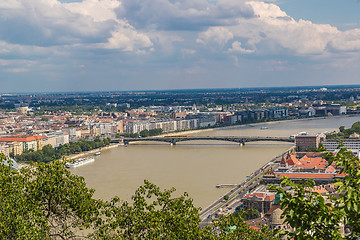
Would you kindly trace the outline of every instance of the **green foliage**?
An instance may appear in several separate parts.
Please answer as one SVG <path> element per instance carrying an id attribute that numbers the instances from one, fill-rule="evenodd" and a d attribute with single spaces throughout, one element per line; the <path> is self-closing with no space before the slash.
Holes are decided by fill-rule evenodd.
<path id="1" fill-rule="evenodd" d="M 360 122 L 355 122 L 352 126 L 351 128 L 347 129 L 346 130 L 344 126 L 340 126 L 339 131 L 341 132 L 337 133 L 331 133 L 326 136 L 329 139 L 340 139 L 349 138 L 350 135 L 354 133 L 360 134 Z"/>
<path id="2" fill-rule="evenodd" d="M 139 137 L 139 133 L 124 133 L 125 138 L 126 137 L 137 138 Z"/>
<path id="3" fill-rule="evenodd" d="M 161 128 L 155 128 L 157 129 L 153 129 L 149 130 L 149 136 L 153 136 L 160 135 L 163 133 L 163 129 Z"/>
<path id="4" fill-rule="evenodd" d="M 110 139 L 108 138 L 101 139 L 97 136 L 94 141 L 90 141 L 82 139 L 76 142 L 72 142 L 65 144 L 61 145 L 57 148 L 53 149 L 51 145 L 47 145 L 42 148 L 42 150 L 35 151 L 31 150 L 25 151 L 20 155 L 16 155 L 15 158 L 17 161 L 28 162 L 49 162 L 53 160 L 60 159 L 64 156 L 68 156 L 68 155 L 80 153 L 86 151 L 88 151 L 102 147 L 110 145 Z"/>
<path id="5" fill-rule="evenodd" d="M 156 128 L 158 129 L 154 129 L 148 130 L 146 129 L 141 131 L 140 134 L 141 137 L 145 137 L 152 136 L 161 135 L 163 132 L 164 131 L 160 128 Z"/>
<path id="6" fill-rule="evenodd" d="M 261 227 L 257 230 L 252 229 L 245 223 L 243 218 L 239 216 L 232 215 L 229 215 L 213 221 L 215 228 L 218 229 L 218 234 L 212 234 L 209 239 L 234 240 L 232 239 L 245 240 L 270 240 L 281 239 L 275 236 L 274 232 L 269 230 L 266 226 Z"/>
<path id="7" fill-rule="evenodd" d="M 118 207 L 119 199 L 113 200 L 112 204 L 105 210 L 110 214 L 104 224 L 95 234 L 96 238 L 107 239 L 200 239 L 202 234 L 201 228 L 199 226 L 200 219 L 198 213 L 199 209 L 193 206 L 193 203 L 186 193 L 176 198 L 172 198 L 171 195 L 175 189 L 161 191 L 157 186 L 145 180 L 144 185 L 139 187 L 132 199 L 133 203 L 131 206 L 128 202 L 124 202 Z"/>
<path id="8" fill-rule="evenodd" d="M 351 130 L 357 133 L 360 133 L 360 122 L 356 122 L 352 125 Z"/>
<path id="9" fill-rule="evenodd" d="M 260 217 L 260 214 L 258 210 L 253 208 L 251 208 L 246 211 L 244 211 L 243 215 L 246 221 L 247 220 L 258 218 Z"/>
<path id="10" fill-rule="evenodd" d="M 222 198 L 226 201 L 229 200 L 229 196 L 227 195 L 226 195 Z"/>
<path id="11" fill-rule="evenodd" d="M 93 199 L 94 190 L 87 188 L 83 178 L 77 176 L 71 175 L 69 171 L 65 169 L 63 161 L 56 160 L 50 164 L 40 163 L 27 167 L 23 168 L 18 171 L 13 170 L 0 163 L 0 239 L 69 239 L 76 236 L 76 233 L 81 229 L 95 227 L 99 213 L 98 208 L 101 204 L 101 201 Z M 3 162 L 4 156 L 1 156 L 1 162 Z"/>
<path id="12" fill-rule="evenodd" d="M 360 162 L 358 158 L 352 155 L 350 151 L 342 147 L 337 154 L 329 153 L 325 154 L 324 158 L 329 160 L 329 165 L 334 164 L 340 169 L 340 173 L 345 173 L 346 175 L 342 180 L 336 180 L 335 185 L 337 188 L 338 197 L 331 196 L 325 197 L 319 193 L 310 191 L 314 186 L 315 182 L 313 180 L 303 181 L 298 184 L 293 182 L 287 178 L 283 178 L 282 188 L 273 186 L 269 188 L 276 190 L 278 194 L 283 194 L 283 198 L 280 202 L 284 211 L 282 216 L 285 218 L 285 223 L 288 223 L 294 230 L 293 234 L 285 231 L 281 234 L 286 235 L 290 238 L 300 239 L 356 239 L 360 234 L 360 204 L 359 200 L 360 188 Z M 350 228 L 352 233 L 344 238 L 341 235 L 341 231 L 340 227 L 345 224 Z M 294 194 L 289 193 L 290 189 Z M 284 187 L 288 188 L 285 191 Z"/>
<path id="13" fill-rule="evenodd" d="M 339 129 L 340 132 L 344 132 L 345 128 L 344 126 L 340 126 Z"/>
<path id="14" fill-rule="evenodd" d="M 140 133 L 140 136 L 143 137 L 148 137 L 149 135 L 149 130 L 145 129 L 146 130 L 142 130 Z"/>
<path id="15" fill-rule="evenodd" d="M 316 152 L 326 152 L 327 151 L 325 147 L 324 147 L 322 143 L 320 143 L 318 149 L 317 147 Z"/>

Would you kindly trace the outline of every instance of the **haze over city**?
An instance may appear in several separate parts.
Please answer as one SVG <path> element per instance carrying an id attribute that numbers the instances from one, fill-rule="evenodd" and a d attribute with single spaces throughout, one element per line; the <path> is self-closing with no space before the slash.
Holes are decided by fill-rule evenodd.
<path id="1" fill-rule="evenodd" d="M 360 73 L 360 2 L 355 0 L 338 1 L 334 0 L 277 1 L 207 0 L 176 1 L 168 0 L 46 0 L 1 0 L 0 5 L 0 77 L 2 85 L 2 93 L 20 92 L 138 90 L 169 89 L 264 87 L 318 85 L 357 84 Z"/>

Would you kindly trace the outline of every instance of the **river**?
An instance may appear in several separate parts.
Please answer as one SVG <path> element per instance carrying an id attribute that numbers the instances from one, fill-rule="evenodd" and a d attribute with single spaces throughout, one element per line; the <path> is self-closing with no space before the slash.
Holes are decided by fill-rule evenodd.
<path id="1" fill-rule="evenodd" d="M 230 189 L 214 187 L 218 184 L 236 184 L 242 182 L 247 176 L 277 155 L 289 149 L 292 145 L 288 143 L 263 142 L 249 143 L 242 147 L 234 143 L 211 141 L 200 141 L 198 142 L 186 142 L 171 146 L 167 144 L 131 144 L 127 147 L 121 146 L 103 151 L 100 156 L 95 157 L 95 162 L 75 169 L 70 169 L 73 173 L 84 177 L 89 187 L 96 189 L 95 197 L 108 200 L 115 195 L 119 196 L 122 200 L 130 200 L 137 187 L 143 184 L 143 180 L 147 179 L 162 188 L 168 188 L 175 187 L 178 194 L 188 192 L 193 199 L 196 206 L 204 208 L 226 193 Z M 334 117 L 310 120 L 297 120 L 246 125 L 228 128 L 216 129 L 192 134 L 199 136 L 273 136 L 286 137 L 303 131 L 313 134 L 326 131 L 335 131 L 342 125 L 348 128 L 355 122 L 360 120 L 360 115 L 350 117 Z M 260 129 L 265 126 L 268 129 Z"/>

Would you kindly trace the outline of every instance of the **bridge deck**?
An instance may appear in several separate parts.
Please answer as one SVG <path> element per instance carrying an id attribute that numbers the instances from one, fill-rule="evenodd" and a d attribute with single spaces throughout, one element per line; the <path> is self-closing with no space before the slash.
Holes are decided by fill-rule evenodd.
<path id="1" fill-rule="evenodd" d="M 178 142 L 188 141 L 201 140 L 205 140 L 226 141 L 231 142 L 242 143 L 243 144 L 247 142 L 262 141 L 275 141 L 290 142 L 294 142 L 294 139 L 290 138 L 282 137 L 269 137 L 245 136 L 241 137 L 231 136 L 198 136 L 180 137 L 173 136 L 169 137 L 158 137 L 136 138 L 124 138 L 118 141 L 122 141 L 126 144 L 131 143 L 129 142 L 150 141 L 166 142 L 170 143 L 175 144 Z"/>

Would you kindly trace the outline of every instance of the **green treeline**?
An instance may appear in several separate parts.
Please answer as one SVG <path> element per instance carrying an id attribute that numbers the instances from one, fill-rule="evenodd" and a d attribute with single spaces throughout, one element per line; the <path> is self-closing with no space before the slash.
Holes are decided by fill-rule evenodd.
<path id="1" fill-rule="evenodd" d="M 342 139 L 349 138 L 351 134 L 356 133 L 356 134 L 360 134 L 360 121 L 356 122 L 350 127 L 352 128 L 347 129 L 343 126 L 340 127 L 338 133 L 331 133 L 326 136 L 327 139 Z"/>
<path id="2" fill-rule="evenodd" d="M 146 129 L 140 132 L 140 136 L 143 137 L 147 137 L 152 136 L 161 135 L 163 132 L 162 128 L 158 128 L 149 130 Z"/>
<path id="3" fill-rule="evenodd" d="M 155 128 L 157 129 L 146 130 L 148 129 L 143 130 L 139 133 L 124 133 L 124 136 L 127 137 L 137 138 L 140 137 L 145 137 L 161 135 L 163 133 L 163 129 L 161 128 Z M 117 136 L 120 137 L 120 135 Z"/>
<path id="4" fill-rule="evenodd" d="M 110 139 L 108 138 L 100 139 L 100 137 L 95 137 L 94 141 L 84 140 L 83 139 L 76 142 L 72 142 L 61 145 L 57 148 L 52 148 L 52 145 L 47 145 L 42 148 L 42 150 L 35 151 L 31 150 L 24 151 L 22 155 L 16 155 L 15 158 L 17 161 L 26 162 L 49 162 L 57 159 L 61 159 L 64 156 L 81 153 L 81 152 L 88 151 L 110 145 Z"/>

